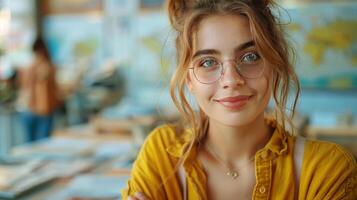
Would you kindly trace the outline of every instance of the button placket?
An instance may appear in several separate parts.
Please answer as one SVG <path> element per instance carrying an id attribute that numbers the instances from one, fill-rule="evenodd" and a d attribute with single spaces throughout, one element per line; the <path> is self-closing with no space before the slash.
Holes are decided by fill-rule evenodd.
<path id="1" fill-rule="evenodd" d="M 271 182 L 271 171 L 272 165 L 271 167 L 272 161 L 269 159 L 267 159 L 267 154 L 262 153 L 259 157 L 256 164 L 257 183 L 256 187 L 254 191 L 253 198 L 256 199 L 268 199 L 269 197 L 269 190 Z M 262 158 L 265 157 L 265 159 Z"/>

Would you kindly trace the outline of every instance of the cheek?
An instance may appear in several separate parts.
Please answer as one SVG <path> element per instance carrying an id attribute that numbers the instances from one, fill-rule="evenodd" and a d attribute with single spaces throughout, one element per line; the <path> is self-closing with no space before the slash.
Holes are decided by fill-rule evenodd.
<path id="1" fill-rule="evenodd" d="M 272 83 L 271 85 L 272 79 L 271 74 L 269 73 L 267 73 L 259 79 L 249 81 L 248 83 L 249 87 L 253 89 L 256 94 L 261 101 L 268 101 L 270 98 L 272 89 Z"/>
<path id="2" fill-rule="evenodd" d="M 191 93 L 195 98 L 197 102 L 201 108 L 203 107 L 210 102 L 215 93 L 215 89 L 214 84 L 212 85 L 208 85 L 202 84 L 194 80 L 191 83 L 192 88 Z"/>
<path id="3" fill-rule="evenodd" d="M 262 91 L 262 98 L 268 103 L 270 99 L 272 90 L 272 73 L 270 73 L 266 75 L 262 81 L 265 82 L 262 85 L 261 89 Z"/>
<path id="4" fill-rule="evenodd" d="M 197 85 L 193 85 L 193 95 L 197 98 L 195 99 L 199 99 L 203 100 L 206 99 L 206 100 L 210 99 L 210 98 L 213 94 L 213 89 L 209 87 L 205 86 L 207 85 L 198 84 Z"/>

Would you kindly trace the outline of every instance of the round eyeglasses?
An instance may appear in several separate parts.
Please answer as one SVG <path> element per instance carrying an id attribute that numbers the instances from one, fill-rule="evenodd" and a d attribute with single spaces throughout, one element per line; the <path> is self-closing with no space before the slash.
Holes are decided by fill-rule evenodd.
<path id="1" fill-rule="evenodd" d="M 206 84 L 211 84 L 219 80 L 223 76 L 224 72 L 224 64 L 223 66 L 224 61 L 219 60 L 214 57 L 204 57 L 206 58 L 197 59 L 192 62 L 189 69 L 193 70 L 194 77 L 201 83 Z M 255 53 L 249 53 L 242 57 L 242 59 L 232 60 L 225 60 L 228 61 L 233 61 L 235 68 L 240 76 L 244 77 L 242 78 L 252 79 L 261 77 L 264 71 L 265 66 L 261 61 L 261 59 L 259 55 Z"/>

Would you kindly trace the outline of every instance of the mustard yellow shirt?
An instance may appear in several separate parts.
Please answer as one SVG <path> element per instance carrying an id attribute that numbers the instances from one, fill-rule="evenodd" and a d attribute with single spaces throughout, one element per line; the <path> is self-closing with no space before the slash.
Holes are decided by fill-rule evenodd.
<path id="1" fill-rule="evenodd" d="M 141 149 L 136 161 L 133 166 L 130 180 L 128 181 L 127 188 L 122 191 L 122 198 L 127 199 L 129 195 L 133 195 L 136 192 L 142 192 L 153 200 L 167 199 L 177 200 L 182 199 L 181 185 L 180 180 L 175 168 L 185 146 L 189 140 L 188 131 L 181 138 L 176 135 L 174 126 L 165 125 L 156 129 L 149 135 Z M 307 140 L 305 144 L 305 149 L 300 178 L 299 195 L 299 200 L 317 200 L 340 199 L 357 200 L 357 167 L 356 162 L 352 156 L 338 145 L 328 142 Z M 296 138 L 277 128 L 275 130 L 271 138 L 264 148 L 258 151 L 255 156 L 255 164 L 256 184 L 253 191 L 252 199 L 256 200 L 261 199 L 268 199 L 279 200 L 294 199 L 295 188 L 294 163 L 294 146 Z M 195 146 L 190 153 L 184 164 L 187 178 L 188 199 L 191 200 L 207 199 L 206 184 L 207 179 L 199 161 L 195 158 L 197 151 L 197 146 Z M 269 125 L 275 127 L 274 122 Z"/>

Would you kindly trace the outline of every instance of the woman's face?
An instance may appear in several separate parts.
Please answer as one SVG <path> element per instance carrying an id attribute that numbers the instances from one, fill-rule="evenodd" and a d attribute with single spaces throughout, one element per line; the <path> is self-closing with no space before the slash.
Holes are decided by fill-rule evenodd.
<path id="1" fill-rule="evenodd" d="M 200 23 L 194 38 L 194 49 L 193 56 L 187 80 L 187 85 L 200 107 L 210 119 L 210 123 L 219 123 L 230 126 L 243 126 L 252 122 L 264 114 L 264 110 L 268 103 L 271 95 L 271 83 L 272 71 L 264 62 L 254 43 L 247 18 L 242 16 L 228 15 L 217 15 L 205 18 Z M 221 66 L 216 63 L 222 63 L 223 73 L 217 81 L 204 84 L 210 80 L 215 80 L 215 75 L 206 75 L 198 74 L 198 68 L 208 73 L 213 70 L 215 66 Z M 239 74 L 236 67 L 237 60 L 241 63 L 240 66 L 246 65 L 255 67 L 256 72 L 247 68 L 244 74 L 242 70 Z M 247 77 L 247 73 L 256 73 L 254 78 L 244 78 L 241 74 Z M 262 69 L 260 75 L 256 69 Z M 200 81 L 195 77 L 201 77 Z M 194 71 L 192 67 L 196 68 Z"/>

